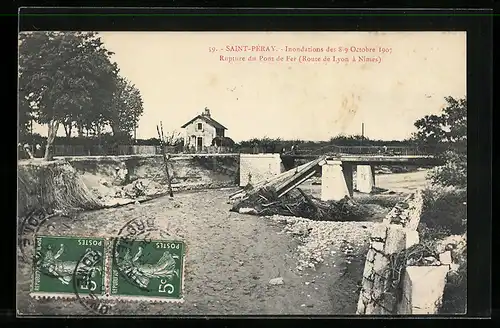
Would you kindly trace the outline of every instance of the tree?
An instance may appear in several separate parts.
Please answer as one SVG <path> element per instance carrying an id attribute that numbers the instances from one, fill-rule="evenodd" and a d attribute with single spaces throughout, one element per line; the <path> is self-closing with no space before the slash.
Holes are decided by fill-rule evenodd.
<path id="1" fill-rule="evenodd" d="M 113 95 L 108 114 L 108 120 L 111 128 L 114 135 L 119 135 L 130 136 L 137 126 L 140 117 L 144 111 L 142 97 L 139 90 L 131 83 L 124 78 L 119 77 L 117 81 L 117 88 Z"/>
<path id="2" fill-rule="evenodd" d="M 430 177 L 433 183 L 438 185 L 463 187 L 467 185 L 467 102 L 466 98 L 456 99 L 452 97 L 446 97 L 447 106 L 442 111 L 442 115 L 428 115 L 423 118 L 416 121 L 415 125 L 418 129 L 413 138 L 421 145 L 428 147 L 432 147 L 436 152 L 437 156 L 444 160 L 445 165 L 437 168 L 431 172 Z"/>
<path id="3" fill-rule="evenodd" d="M 417 129 L 417 131 L 414 135 L 414 139 L 421 145 L 434 148 L 440 144 L 445 141 L 444 120 L 443 116 L 433 115 L 426 115 L 426 116 L 416 121 L 414 125 Z"/>
<path id="4" fill-rule="evenodd" d="M 27 97 L 19 93 L 19 99 L 18 108 L 19 106 L 18 115 L 18 126 L 19 134 L 21 138 L 30 135 L 31 125 L 34 118 L 34 109 L 30 105 L 27 99 Z"/>
<path id="5" fill-rule="evenodd" d="M 467 102 L 466 98 L 458 99 L 451 97 L 444 97 L 448 105 L 442 111 L 441 115 L 428 115 L 416 121 L 414 124 L 418 131 L 412 137 L 417 143 L 434 149 L 443 151 L 451 147 L 454 151 L 462 153 L 466 152 L 467 142 Z"/>
<path id="6" fill-rule="evenodd" d="M 76 121 L 82 127 L 90 127 L 97 120 L 104 105 L 109 103 L 115 89 L 118 70 L 117 65 L 110 61 L 111 52 L 106 49 L 96 33 L 88 32 L 31 32 L 20 34 L 19 49 L 19 75 L 20 97 L 26 97 L 26 101 L 37 111 L 37 123 L 48 125 L 48 131 L 45 160 L 51 160 L 53 155 L 53 143 L 58 131 L 59 125 L 63 123 L 67 135 L 71 135 L 71 129 Z"/>
<path id="7" fill-rule="evenodd" d="M 166 132 L 168 133 L 165 135 L 164 136 L 163 141 L 166 146 L 178 146 L 178 145 L 183 143 L 183 138 L 181 137 L 181 133 L 177 131 Z"/>

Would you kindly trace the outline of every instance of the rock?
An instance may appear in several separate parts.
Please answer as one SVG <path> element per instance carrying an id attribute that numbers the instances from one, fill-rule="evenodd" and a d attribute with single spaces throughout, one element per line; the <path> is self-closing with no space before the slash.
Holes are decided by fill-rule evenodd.
<path id="1" fill-rule="evenodd" d="M 284 281 L 282 277 L 276 277 L 278 278 L 274 278 L 269 281 L 269 284 L 274 285 L 280 285 L 284 284 Z"/>
<path id="2" fill-rule="evenodd" d="M 384 249 L 384 243 L 380 242 L 373 242 L 372 244 L 372 248 L 377 251 L 382 252 Z"/>
<path id="3" fill-rule="evenodd" d="M 110 187 L 110 185 L 109 181 L 108 181 L 105 179 L 101 179 L 97 182 L 100 184 L 104 186 Z"/>
<path id="4" fill-rule="evenodd" d="M 257 211 L 253 208 L 240 208 L 239 211 L 240 214 L 257 214 Z"/>
<path id="5" fill-rule="evenodd" d="M 406 247 L 407 249 L 414 245 L 418 244 L 419 242 L 419 234 L 416 230 L 406 231 Z"/>
<path id="6" fill-rule="evenodd" d="M 440 265 L 439 261 L 434 257 L 433 256 L 423 257 L 424 264 L 432 266 L 439 265 Z"/>
<path id="7" fill-rule="evenodd" d="M 439 254 L 439 260 L 442 264 L 446 265 L 450 265 L 452 262 L 451 253 L 450 251 L 446 251 L 446 252 Z"/>
<path id="8" fill-rule="evenodd" d="M 386 239 L 387 231 L 387 225 L 386 225 L 382 223 L 378 223 L 373 226 L 372 235 L 371 233 L 371 238 L 375 238 L 379 239 L 384 240 Z"/>
<path id="9" fill-rule="evenodd" d="M 390 263 L 389 259 L 384 256 L 381 254 L 376 254 L 373 264 L 373 270 L 376 272 L 381 272 L 385 270 L 389 264 Z"/>
<path id="10" fill-rule="evenodd" d="M 306 304 L 301 304 L 301 307 L 306 307 Z"/>
<path id="11" fill-rule="evenodd" d="M 406 244 L 406 233 L 404 228 L 400 226 L 394 226 L 396 225 L 388 227 L 386 242 L 384 248 L 384 253 L 388 255 L 397 253 L 401 251 L 405 248 Z"/>

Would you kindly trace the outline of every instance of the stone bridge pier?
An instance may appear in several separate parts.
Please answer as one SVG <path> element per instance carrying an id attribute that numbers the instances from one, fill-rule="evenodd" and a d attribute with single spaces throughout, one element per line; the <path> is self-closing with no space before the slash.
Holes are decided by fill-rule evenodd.
<path id="1" fill-rule="evenodd" d="M 353 180 L 353 167 L 355 164 L 349 162 L 337 160 L 327 160 L 320 163 L 322 170 L 321 198 L 324 202 L 329 200 L 338 201 L 344 198 L 345 196 L 352 197 L 354 189 Z M 374 165 L 357 165 L 356 170 L 356 187 L 359 192 L 366 193 L 371 193 L 375 184 L 375 176 Z"/>

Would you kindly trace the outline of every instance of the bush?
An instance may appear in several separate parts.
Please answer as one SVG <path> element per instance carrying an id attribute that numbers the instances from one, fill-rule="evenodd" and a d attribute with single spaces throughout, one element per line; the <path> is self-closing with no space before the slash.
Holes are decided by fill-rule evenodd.
<path id="1" fill-rule="evenodd" d="M 425 235 L 425 230 L 432 230 L 440 235 L 461 234 L 466 231 L 467 221 L 467 193 L 466 189 L 451 187 L 443 187 L 435 186 L 423 190 L 423 205 L 421 217 L 421 229 Z"/>
<path id="2" fill-rule="evenodd" d="M 443 166 L 437 167 L 429 172 L 429 177 L 433 185 L 447 186 L 466 187 L 467 183 L 467 159 L 465 154 L 461 154 L 451 151 L 443 153 L 440 157 L 447 163 Z"/>

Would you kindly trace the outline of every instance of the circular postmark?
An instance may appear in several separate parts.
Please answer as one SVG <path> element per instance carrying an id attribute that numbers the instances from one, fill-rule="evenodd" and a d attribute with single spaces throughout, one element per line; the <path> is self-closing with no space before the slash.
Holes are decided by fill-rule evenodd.
<path id="1" fill-rule="evenodd" d="M 77 299 L 81 305 L 94 314 L 103 315 L 109 314 L 113 306 L 110 301 L 105 299 L 102 292 L 105 291 L 105 284 L 101 284 L 100 289 L 98 285 L 94 280 L 95 272 L 99 270 L 99 264 L 105 261 L 105 254 L 95 249 L 87 248 L 84 254 L 78 261 L 73 272 L 73 289 Z M 89 291 L 84 295 L 79 291 L 83 289 Z M 101 291 L 101 295 L 96 294 L 96 291 Z M 101 266 L 105 269 L 105 264 Z"/>
<path id="2" fill-rule="evenodd" d="M 28 263 L 32 261 L 37 262 L 37 253 L 34 252 L 35 237 L 42 231 L 46 233 L 56 230 L 60 233 L 66 228 L 70 231 L 70 227 L 65 224 L 65 221 L 70 222 L 72 218 L 68 215 L 59 213 L 49 213 L 42 209 L 38 209 L 30 212 L 23 218 L 19 227 L 18 242 L 18 246 L 21 257 L 21 261 Z M 55 229 L 55 225 L 57 225 L 57 229 Z"/>
<path id="3" fill-rule="evenodd" d="M 144 292 L 149 292 L 148 288 L 139 280 L 137 270 L 131 263 L 138 254 L 135 254 L 134 258 L 130 259 L 130 253 L 135 246 L 142 253 L 138 255 L 148 256 L 148 252 L 144 253 L 141 251 L 146 248 L 147 245 L 151 243 L 153 238 L 159 234 L 161 236 L 163 231 L 159 230 L 155 223 L 154 219 L 149 219 L 137 218 L 129 221 L 119 230 L 117 237 L 113 239 L 112 246 L 112 267 L 117 269 L 112 274 L 118 273 L 121 277 Z"/>

